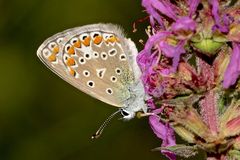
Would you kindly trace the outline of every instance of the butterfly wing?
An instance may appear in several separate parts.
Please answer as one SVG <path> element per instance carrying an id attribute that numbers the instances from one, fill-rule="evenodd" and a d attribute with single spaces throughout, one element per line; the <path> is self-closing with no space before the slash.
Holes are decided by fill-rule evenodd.
<path id="1" fill-rule="evenodd" d="M 117 107 L 122 107 L 124 103 L 131 95 L 128 88 L 137 80 L 139 71 L 137 65 L 135 64 L 135 58 L 137 51 L 133 42 L 125 38 L 121 29 L 117 26 L 110 24 L 95 24 L 76 28 L 62 32 L 51 37 L 44 42 L 38 49 L 37 54 L 39 57 L 49 68 L 63 79 L 80 90 L 104 102 Z"/>

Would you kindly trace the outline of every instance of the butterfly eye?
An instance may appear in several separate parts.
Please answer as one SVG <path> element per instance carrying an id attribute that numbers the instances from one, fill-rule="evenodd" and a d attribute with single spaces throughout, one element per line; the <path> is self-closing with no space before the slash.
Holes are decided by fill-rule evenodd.
<path id="1" fill-rule="evenodd" d="M 89 77 L 90 76 L 90 72 L 88 70 L 84 70 L 83 73 L 83 74 L 85 77 Z"/>
<path id="2" fill-rule="evenodd" d="M 125 54 L 121 54 L 119 57 L 119 58 L 121 61 L 125 61 L 126 59 L 126 55 Z"/>
<path id="3" fill-rule="evenodd" d="M 115 56 L 117 54 L 117 50 L 113 48 L 114 49 L 112 49 L 108 52 L 109 56 Z"/>
<path id="4" fill-rule="evenodd" d="M 111 88 L 107 88 L 106 91 L 106 93 L 112 95 L 113 94 L 113 90 Z"/>
<path id="5" fill-rule="evenodd" d="M 85 64 L 86 62 L 86 60 L 82 57 L 79 58 L 79 63 L 81 64 Z"/>
<path id="6" fill-rule="evenodd" d="M 64 38 L 58 38 L 57 41 L 58 44 L 62 43 L 63 39 Z"/>
<path id="7" fill-rule="evenodd" d="M 120 68 L 116 68 L 115 71 L 117 75 L 119 75 L 123 72 L 122 71 Z"/>
<path id="8" fill-rule="evenodd" d="M 126 117 L 130 115 L 126 110 L 122 109 L 121 108 L 121 113 L 123 117 Z"/>
<path id="9" fill-rule="evenodd" d="M 50 50 L 45 48 L 43 51 L 43 54 L 45 58 L 49 57 L 51 53 L 52 52 L 48 51 Z"/>
<path id="10" fill-rule="evenodd" d="M 92 81 L 88 81 L 87 84 L 90 88 L 94 88 L 95 87 L 95 83 Z"/>
<path id="11" fill-rule="evenodd" d="M 53 50 L 57 45 L 55 42 L 51 42 L 48 46 L 49 49 Z"/>

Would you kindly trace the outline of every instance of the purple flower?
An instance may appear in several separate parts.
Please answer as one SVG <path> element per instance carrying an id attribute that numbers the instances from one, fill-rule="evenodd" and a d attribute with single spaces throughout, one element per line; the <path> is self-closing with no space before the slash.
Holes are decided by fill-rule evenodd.
<path id="1" fill-rule="evenodd" d="M 157 53 L 155 54 L 148 54 L 150 53 L 145 51 L 147 50 L 143 50 L 138 54 L 137 59 L 138 65 L 139 65 L 141 70 L 144 72 L 150 69 L 148 68 L 155 65 L 159 62 L 157 62 L 158 58 Z"/>
<path id="2" fill-rule="evenodd" d="M 155 69 L 154 69 L 158 64 L 159 56 L 157 52 L 155 54 L 151 54 L 149 57 L 149 53 L 144 50 L 138 55 L 137 60 L 140 67 L 143 72 L 142 76 L 142 80 L 145 85 L 144 85 L 146 93 L 155 97 L 157 97 L 161 96 L 163 92 L 163 88 L 161 87 L 156 87 L 156 84 L 159 78 L 159 74 L 157 70 Z"/>
<path id="3" fill-rule="evenodd" d="M 196 31 L 197 24 L 196 23 L 194 20 L 188 17 L 182 17 L 180 18 L 176 21 L 176 22 L 172 24 L 172 28 L 171 28 L 174 34 L 178 36 L 178 39 L 184 40 L 190 38 L 192 34 Z"/>
<path id="4" fill-rule="evenodd" d="M 152 5 L 148 0 L 143 0 L 142 2 L 142 6 L 143 6 L 145 7 L 147 12 L 150 16 L 150 21 L 152 26 L 154 26 L 154 21 L 155 19 L 162 28 L 164 26 L 162 18 L 158 13 L 158 12 Z"/>
<path id="5" fill-rule="evenodd" d="M 161 113 L 163 109 L 161 108 L 159 109 L 155 109 L 152 113 L 156 114 L 149 117 L 149 122 L 152 129 L 155 134 L 158 138 L 162 139 L 162 147 L 166 147 L 175 146 L 176 144 L 175 135 L 174 137 L 174 132 L 170 125 L 167 122 L 166 124 L 162 123 L 157 115 L 157 114 Z M 171 160 L 176 160 L 176 155 L 170 151 L 162 150 L 161 152 Z M 151 104 L 151 108 L 156 108 L 152 102 L 152 100 L 150 100 L 149 103 Z"/>
<path id="6" fill-rule="evenodd" d="M 239 90 L 239 85 L 234 86 L 237 90 L 227 90 L 231 94 L 226 94 L 225 90 L 236 83 L 240 74 L 240 42 L 239 38 L 240 20 L 239 3 L 232 4 L 232 6 L 228 6 L 227 1 L 211 0 L 204 1 L 196 0 L 171 1 L 169 0 L 142 0 L 142 4 L 148 13 L 151 26 L 147 31 L 149 37 L 144 48 L 138 55 L 137 60 L 142 72 L 142 79 L 145 89 L 146 94 L 151 98 L 147 101 L 149 115 L 149 123 L 155 135 L 162 140 L 161 147 L 157 149 L 171 160 L 176 160 L 176 155 L 187 158 L 194 155 L 197 151 L 197 148 L 204 150 L 210 158 L 219 159 L 235 159 L 239 157 L 240 149 L 240 125 L 239 99 L 233 98 L 229 99 L 228 95 L 237 95 Z M 182 145 L 176 144 L 173 130 L 187 142 L 195 145 Z M 202 7 L 198 7 L 201 3 Z M 160 108 L 155 105 L 160 105 Z"/>
<path id="7" fill-rule="evenodd" d="M 155 46 L 153 45 L 155 45 L 166 39 L 170 34 L 171 36 L 171 32 L 167 31 L 161 31 L 163 32 L 159 32 L 154 35 L 150 37 L 149 38 L 146 44 L 145 45 L 144 51 L 149 55 L 151 55 L 152 48 Z"/>
<path id="8" fill-rule="evenodd" d="M 223 87 L 225 88 L 229 88 L 230 86 L 235 84 L 240 74 L 240 43 L 237 43 L 233 42 L 233 49 L 230 61 L 224 75 Z"/>
<path id="9" fill-rule="evenodd" d="M 185 53 L 184 47 L 185 41 L 181 41 L 175 46 L 169 45 L 165 40 L 168 35 L 170 35 L 170 32 L 160 32 L 150 37 L 148 41 L 145 46 L 145 49 L 140 52 L 137 58 L 137 61 L 143 73 L 142 76 L 142 80 L 145 85 L 144 85 L 146 93 L 154 97 L 159 97 L 163 94 L 165 87 L 165 83 L 158 80 L 162 79 L 161 78 L 161 75 L 168 75 L 172 73 L 176 72 L 180 58 L 181 54 Z M 161 55 L 165 55 L 167 57 L 172 59 L 172 64 L 166 65 L 165 67 L 159 68 L 159 60 Z M 159 47 L 162 49 L 156 49 L 156 51 L 151 51 L 154 46 L 154 45 Z"/>
<path id="10" fill-rule="evenodd" d="M 172 66 L 170 70 L 166 70 L 162 71 L 162 74 L 169 75 L 167 74 L 172 73 L 176 71 L 177 69 L 181 54 L 185 53 L 185 51 L 184 47 L 185 41 L 180 41 L 177 46 L 174 46 L 170 45 L 167 43 L 163 41 L 159 43 L 159 45 L 162 51 L 165 56 L 173 59 Z"/>
<path id="11" fill-rule="evenodd" d="M 156 18 L 159 18 L 160 15 L 158 14 L 160 13 L 169 17 L 169 18 L 173 18 L 171 19 L 176 20 L 177 18 L 175 11 L 175 8 L 173 4 L 168 0 L 143 0 L 142 3 L 142 4 L 146 9 L 150 15 L 154 15 L 152 16 L 157 20 Z"/>
<path id="12" fill-rule="evenodd" d="M 195 12 L 200 2 L 200 0 L 188 0 L 189 8 L 190 8 L 189 13 L 190 18 Z"/>
<path id="13" fill-rule="evenodd" d="M 211 3 L 212 9 L 212 13 L 215 20 L 215 24 L 216 24 L 213 28 L 213 30 L 218 29 L 222 32 L 224 33 L 228 33 L 229 31 L 229 23 L 227 19 L 223 17 L 223 19 L 221 19 L 221 17 L 219 15 L 219 4 L 218 0 L 209 0 L 210 5 Z M 224 22 L 221 22 L 222 21 Z"/>
<path id="14" fill-rule="evenodd" d="M 176 71 L 180 58 L 181 54 L 185 53 L 184 44 L 185 46 L 185 41 L 181 41 L 175 46 L 168 44 L 166 41 L 167 36 L 171 35 L 171 32 L 166 32 L 162 31 L 150 37 L 145 45 L 145 46 L 144 50 L 139 53 L 137 60 L 139 65 L 142 70 L 143 71 L 150 67 L 154 64 L 157 65 L 158 62 L 156 61 L 157 59 L 154 60 L 155 63 L 150 63 L 149 65 L 149 61 L 152 62 L 152 56 L 150 55 L 154 55 L 157 54 L 161 55 L 161 53 L 167 57 L 172 58 L 173 64 L 171 68 L 163 70 L 160 72 L 164 75 L 167 75 Z M 152 49 L 154 46 L 158 46 L 157 51 L 154 53 L 156 54 L 152 54 Z"/>

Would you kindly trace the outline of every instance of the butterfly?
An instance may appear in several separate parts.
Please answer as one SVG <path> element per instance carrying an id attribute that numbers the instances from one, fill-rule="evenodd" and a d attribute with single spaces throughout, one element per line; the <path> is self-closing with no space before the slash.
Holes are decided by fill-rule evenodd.
<path id="1" fill-rule="evenodd" d="M 146 98 L 143 85 L 140 79 L 141 73 L 136 61 L 136 57 L 138 52 L 134 42 L 126 38 L 123 31 L 119 26 L 111 24 L 92 24 L 66 30 L 56 34 L 44 41 L 37 51 L 37 55 L 44 64 L 51 70 L 64 80 L 83 92 L 99 100 L 116 107 L 120 107 L 119 111 L 125 120 L 133 119 L 138 111 L 147 112 L 147 107 L 144 101 Z M 106 120 L 103 126 L 117 113 L 115 113 Z"/>

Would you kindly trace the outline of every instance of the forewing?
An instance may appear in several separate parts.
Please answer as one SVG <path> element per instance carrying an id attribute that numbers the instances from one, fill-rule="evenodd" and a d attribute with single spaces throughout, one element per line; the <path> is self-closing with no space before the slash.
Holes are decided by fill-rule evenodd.
<path id="1" fill-rule="evenodd" d="M 104 102 L 115 106 L 122 107 L 124 101 L 130 97 L 129 87 L 134 83 L 135 79 L 132 66 L 133 56 L 130 48 L 134 47 L 130 45 L 130 41 L 125 38 L 121 30 L 117 26 L 109 24 L 95 24 L 76 28 L 69 32 L 69 30 L 56 35 L 44 42 L 38 51 L 38 55 L 43 62 L 53 71 L 63 79 L 77 88 L 82 91 Z M 64 40 L 60 43 L 56 43 L 58 46 L 58 50 L 49 45 L 59 40 L 59 35 Z M 46 47 L 51 52 L 46 55 Z"/>

